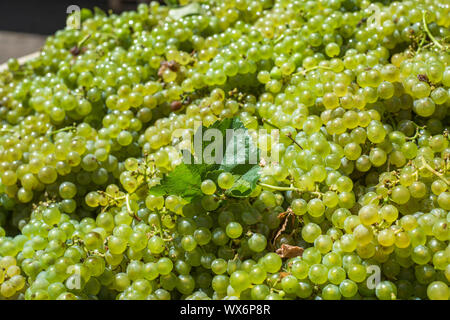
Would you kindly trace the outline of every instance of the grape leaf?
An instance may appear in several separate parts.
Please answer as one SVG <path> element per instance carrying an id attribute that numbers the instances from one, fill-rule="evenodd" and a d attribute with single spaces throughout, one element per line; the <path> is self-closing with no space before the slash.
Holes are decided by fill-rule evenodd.
<path id="1" fill-rule="evenodd" d="M 202 180 L 202 170 L 204 167 L 200 165 L 187 165 L 183 163 L 176 167 L 173 171 L 166 175 L 162 180 L 160 185 L 155 186 L 150 189 L 150 194 L 159 196 L 166 195 L 177 195 L 189 201 L 198 196 L 203 195 L 200 187 Z"/>
<path id="2" fill-rule="evenodd" d="M 253 143 L 247 129 L 239 119 L 240 118 L 234 118 L 231 124 L 231 130 L 232 128 L 236 139 L 234 139 L 234 145 L 228 141 L 222 162 L 218 169 L 238 175 L 243 175 L 259 164 L 259 151 Z"/>
<path id="3" fill-rule="evenodd" d="M 255 165 L 248 171 L 237 179 L 231 189 L 227 190 L 226 194 L 233 197 L 248 197 L 253 191 L 256 187 L 260 176 L 260 169 L 258 165 Z"/>
<path id="4" fill-rule="evenodd" d="M 203 195 L 200 186 L 202 181 L 206 179 L 211 179 L 217 181 L 218 176 L 224 172 L 231 172 L 235 178 L 235 182 L 232 188 L 226 191 L 226 195 L 232 197 L 248 197 L 256 187 L 257 182 L 260 176 L 259 169 L 259 151 L 253 144 L 247 130 L 241 121 L 237 117 L 216 122 L 208 128 L 204 127 L 199 128 L 196 133 L 203 137 L 204 132 L 209 129 L 217 129 L 221 134 L 222 157 L 218 158 L 218 163 L 209 164 L 204 162 L 203 153 L 215 140 L 209 141 L 202 140 L 201 149 L 197 157 L 202 159 L 196 159 L 190 154 L 190 164 L 183 163 L 178 166 L 171 172 L 165 175 L 160 184 L 151 188 L 150 193 L 156 195 L 178 195 L 189 201 L 196 197 Z M 228 140 L 227 137 L 227 129 L 233 129 L 229 133 Z M 231 143 L 231 136 L 235 143 Z M 233 138 L 237 135 L 237 139 Z"/>
<path id="5" fill-rule="evenodd" d="M 226 195 L 234 197 L 248 197 L 255 188 L 260 176 L 259 171 L 260 168 L 258 164 L 260 157 L 259 151 L 253 143 L 244 125 L 238 117 L 231 119 L 227 119 L 221 122 L 217 122 L 212 126 L 221 131 L 223 139 L 223 157 L 221 163 L 217 169 L 208 171 L 206 177 L 215 181 L 222 172 L 229 172 L 233 174 L 236 180 L 232 188 L 226 191 Z M 226 129 L 232 129 L 233 136 L 227 138 Z M 233 138 L 235 143 L 231 143 Z"/>

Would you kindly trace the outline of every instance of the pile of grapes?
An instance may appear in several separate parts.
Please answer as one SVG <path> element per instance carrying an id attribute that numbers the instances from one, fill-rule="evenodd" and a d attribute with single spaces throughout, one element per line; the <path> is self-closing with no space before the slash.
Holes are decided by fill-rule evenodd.
<path id="1" fill-rule="evenodd" d="M 169 7 L 153 2 L 121 15 L 82 9 L 80 29 L 66 28 L 49 37 L 39 56 L 22 64 L 11 58 L 0 77 L 0 300 L 91 299 L 161 300 L 176 299 L 338 299 L 449 299 L 450 263 L 450 120 L 450 3 L 446 0 L 416 0 L 372 2 L 368 0 L 200 0 Z M 240 128 L 253 140 L 241 146 L 245 152 L 251 143 L 258 144 L 257 164 L 220 164 L 185 163 L 185 149 L 198 156 L 194 143 L 182 137 L 195 137 L 200 122 L 202 130 Z M 280 155 L 277 161 L 261 157 L 263 152 Z M 253 132 L 267 132 L 254 139 Z M 212 146 L 203 142 L 203 151 Z"/>

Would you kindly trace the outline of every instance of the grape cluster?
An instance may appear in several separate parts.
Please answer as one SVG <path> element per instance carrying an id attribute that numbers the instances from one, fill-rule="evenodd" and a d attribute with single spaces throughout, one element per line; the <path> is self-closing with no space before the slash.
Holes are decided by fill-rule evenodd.
<path id="1" fill-rule="evenodd" d="M 25 277 L 21 274 L 21 270 L 20 266 L 18 266 L 15 258 L 11 256 L 6 256 L 1 258 L 0 263 L 0 299 L 19 299 L 23 296 L 23 292 L 25 287 L 26 281 Z"/>
<path id="2" fill-rule="evenodd" d="M 176 9 L 153 2 L 120 15 L 82 10 L 81 30 L 66 28 L 49 37 L 39 56 L 22 65 L 12 58 L 0 79 L 0 299 L 110 299 L 133 300 L 204 299 L 315 299 L 319 300 L 362 299 L 449 299 L 450 265 L 450 137 L 450 43 L 450 5 L 444 0 L 411 0 L 373 3 L 369 1 L 201 0 Z M 266 129 L 255 140 L 260 149 L 279 157 L 277 161 L 260 160 L 258 182 L 244 198 L 229 193 L 240 177 L 226 170 L 197 182 L 201 196 L 188 199 L 173 191 L 163 195 L 151 192 L 183 163 L 182 149 L 196 152 L 187 137 L 193 137 L 200 123 L 206 128 L 227 119 L 239 119 L 248 130 Z"/>

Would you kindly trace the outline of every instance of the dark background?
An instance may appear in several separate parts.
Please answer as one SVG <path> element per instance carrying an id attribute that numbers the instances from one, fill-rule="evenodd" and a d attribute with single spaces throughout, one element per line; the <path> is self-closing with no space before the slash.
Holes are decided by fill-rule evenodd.
<path id="1" fill-rule="evenodd" d="M 67 16 L 66 11 L 70 5 L 77 5 L 81 8 L 92 8 L 97 6 L 105 10 L 108 9 L 108 0 L 0 0 L 0 30 L 28 33 L 42 34 L 47 35 L 52 34 L 56 31 L 65 27 L 66 20 Z"/>
<path id="2" fill-rule="evenodd" d="M 0 71 L 2 64 L 12 57 L 18 58 L 39 51 L 45 42 L 47 36 L 53 34 L 58 30 L 65 28 L 67 16 L 67 8 L 71 5 L 76 5 L 82 8 L 88 8 L 92 10 L 96 6 L 107 12 L 111 10 L 116 13 L 127 10 L 132 10 L 136 9 L 137 5 L 143 2 L 148 3 L 152 0 L 0 0 Z M 159 0 L 163 4 L 166 0 Z"/>

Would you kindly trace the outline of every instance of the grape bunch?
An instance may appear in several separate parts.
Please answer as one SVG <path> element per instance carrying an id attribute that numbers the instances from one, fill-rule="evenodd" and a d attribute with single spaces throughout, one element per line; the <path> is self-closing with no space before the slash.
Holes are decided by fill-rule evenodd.
<path id="1" fill-rule="evenodd" d="M 25 277 L 21 274 L 21 270 L 20 266 L 18 266 L 15 258 L 11 256 L 4 256 L 0 261 L 0 299 L 17 299 L 21 296 L 23 296 L 23 292 L 25 287 L 26 281 Z"/>
<path id="2" fill-rule="evenodd" d="M 239 300 L 338 300 L 342 299 L 417 300 L 448 300 L 450 296 L 450 110 L 450 5 L 444 0 L 367 1 L 317 0 L 205 0 L 180 2 L 181 8 L 152 2 L 120 15 L 82 9 L 80 29 L 63 29 L 48 38 L 38 57 L 21 64 L 12 57 L 0 77 L 0 299 L 53 300 L 103 299 L 134 300 Z M 246 160 L 255 155 L 258 163 L 209 163 L 187 162 L 186 154 L 196 160 L 213 147 L 212 139 L 195 144 L 199 132 L 211 129 L 223 133 L 229 129 L 240 129 L 249 140 L 230 153 Z"/>

